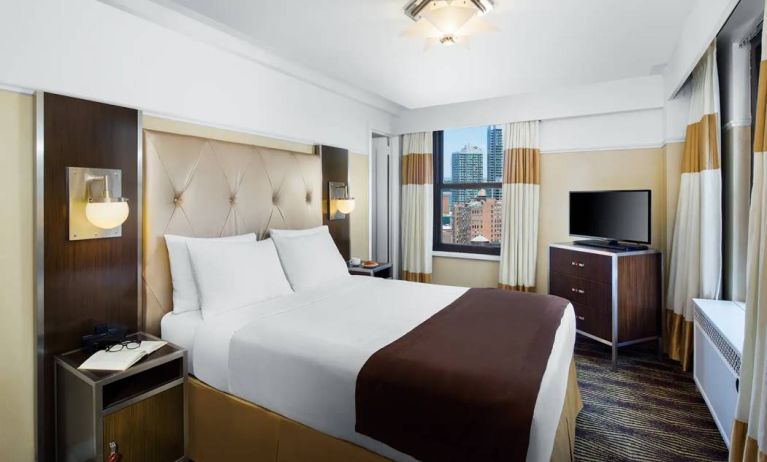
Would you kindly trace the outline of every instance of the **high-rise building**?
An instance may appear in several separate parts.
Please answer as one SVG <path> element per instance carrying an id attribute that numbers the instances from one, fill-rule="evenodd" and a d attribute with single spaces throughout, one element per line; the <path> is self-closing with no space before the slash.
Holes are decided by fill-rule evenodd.
<path id="1" fill-rule="evenodd" d="M 452 241 L 457 244 L 492 245 L 499 245 L 502 235 L 502 201 L 487 197 L 484 190 L 480 190 L 479 194 L 474 199 L 464 203 L 456 203 L 453 212 Z"/>
<path id="2" fill-rule="evenodd" d="M 483 181 L 483 170 L 484 164 L 483 160 L 484 154 L 481 148 L 477 146 L 465 145 L 460 151 L 452 153 L 452 182 L 457 183 L 477 183 Z M 479 190 L 456 190 L 451 204 L 462 203 L 472 199 L 478 194 Z"/>
<path id="3" fill-rule="evenodd" d="M 491 125 L 487 126 L 487 146 L 488 168 L 487 181 L 492 182 L 502 182 L 503 172 L 503 132 L 502 128 Z M 488 192 L 488 197 L 497 199 L 501 199 L 501 190 L 498 188 L 491 188 Z"/>

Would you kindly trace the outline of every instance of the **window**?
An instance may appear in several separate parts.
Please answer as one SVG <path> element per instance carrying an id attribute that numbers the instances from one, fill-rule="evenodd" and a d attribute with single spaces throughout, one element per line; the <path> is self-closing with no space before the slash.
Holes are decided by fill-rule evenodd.
<path id="1" fill-rule="evenodd" d="M 501 126 L 490 125 L 470 128 L 446 130 L 434 132 L 434 250 L 443 251 L 499 255 L 502 232 L 502 186 L 503 160 L 503 131 Z"/>

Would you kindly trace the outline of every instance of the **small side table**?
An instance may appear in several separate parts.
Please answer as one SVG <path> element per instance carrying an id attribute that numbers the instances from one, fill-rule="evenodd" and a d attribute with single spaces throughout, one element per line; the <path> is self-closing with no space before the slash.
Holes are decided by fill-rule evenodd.
<path id="1" fill-rule="evenodd" d="M 360 266 L 353 266 L 347 263 L 348 267 L 348 270 L 351 275 L 357 275 L 374 277 L 388 279 L 392 279 L 392 263 L 382 263 L 375 267 L 371 268 L 367 268 Z"/>
<path id="2" fill-rule="evenodd" d="M 186 439 L 187 427 L 184 385 L 187 374 L 186 350 L 169 343 L 124 371 L 98 371 L 77 369 L 91 355 L 80 349 L 55 356 L 56 424 L 56 433 L 58 460 L 87 460 L 104 461 L 110 452 L 110 443 L 115 443 L 123 461 L 152 461 L 163 462 L 184 460 L 186 456 Z M 161 340 L 147 333 L 136 333 L 126 338 L 139 340 Z"/>

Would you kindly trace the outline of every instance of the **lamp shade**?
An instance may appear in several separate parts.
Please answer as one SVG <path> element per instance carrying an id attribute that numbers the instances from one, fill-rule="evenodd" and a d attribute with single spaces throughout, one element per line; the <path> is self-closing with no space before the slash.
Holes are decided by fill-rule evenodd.
<path id="1" fill-rule="evenodd" d="M 349 214 L 354 210 L 355 206 L 355 198 L 347 198 L 345 199 L 336 199 L 336 207 L 338 211 L 344 214 Z"/>
<path id="2" fill-rule="evenodd" d="M 475 8 L 462 4 L 445 2 L 434 7 L 425 9 L 422 14 L 424 18 L 428 21 L 441 32 L 443 36 L 452 36 L 458 33 L 461 28 L 474 17 L 477 12 Z"/>
<path id="3" fill-rule="evenodd" d="M 128 203 L 124 201 L 114 201 L 110 202 L 89 202 L 86 206 L 85 211 L 88 221 L 98 228 L 107 229 L 112 229 L 117 227 L 125 222 L 129 214 L 129 210 Z"/>

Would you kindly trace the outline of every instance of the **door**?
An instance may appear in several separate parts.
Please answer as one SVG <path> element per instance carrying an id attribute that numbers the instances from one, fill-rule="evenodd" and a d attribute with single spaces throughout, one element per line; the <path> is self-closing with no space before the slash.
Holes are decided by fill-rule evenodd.
<path id="1" fill-rule="evenodd" d="M 372 143 L 372 205 L 371 222 L 372 259 L 382 262 L 390 262 L 390 225 L 389 221 L 390 213 L 390 153 L 389 138 L 374 133 Z"/>

